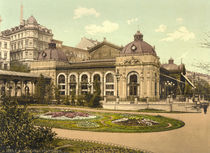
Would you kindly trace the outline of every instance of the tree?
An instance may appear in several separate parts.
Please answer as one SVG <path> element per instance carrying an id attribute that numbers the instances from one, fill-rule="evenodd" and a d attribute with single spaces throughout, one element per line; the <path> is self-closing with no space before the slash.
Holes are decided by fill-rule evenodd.
<path id="1" fill-rule="evenodd" d="M 208 74 L 210 74 L 210 62 L 201 62 L 199 61 L 195 63 L 194 62 L 193 66 L 202 70 L 203 70 Z"/>
<path id="2" fill-rule="evenodd" d="M 101 99 L 101 95 L 100 97 L 101 91 L 100 86 L 100 82 L 96 80 L 96 82 L 95 80 L 93 84 L 94 92 L 90 100 L 90 107 L 95 107 L 93 108 L 100 107 L 101 107 L 100 101 Z"/>
<path id="3" fill-rule="evenodd" d="M 34 124 L 34 118 L 29 113 L 26 106 L 22 107 L 18 106 L 17 101 L 15 100 L 11 100 L 10 98 L 3 96 L 2 101 L 3 101 L 2 106 L 2 108 L 0 112 L 0 127 L 1 125 L 0 132 L 0 152 L 21 152 L 19 151 L 31 152 L 31 150 L 38 150 L 39 152 L 42 150 L 49 150 L 52 146 L 52 141 L 54 140 L 55 134 L 50 128 L 44 127 L 35 127 Z"/>
<path id="4" fill-rule="evenodd" d="M 185 87 L 184 94 L 185 96 L 189 96 L 192 97 L 193 93 L 192 87 L 187 83 L 185 83 Z"/>
<path id="5" fill-rule="evenodd" d="M 17 62 L 11 62 L 10 69 L 10 71 L 24 72 L 30 72 L 30 70 L 27 65 L 25 65 L 20 62 L 16 61 Z"/>
<path id="6" fill-rule="evenodd" d="M 49 103 L 52 101 L 53 97 L 53 85 L 51 82 L 50 84 L 46 86 L 46 102 Z"/>
<path id="7" fill-rule="evenodd" d="M 193 66 L 200 69 L 204 71 L 208 74 L 210 74 L 210 62 L 207 62 L 199 61 L 195 63 L 194 62 Z M 206 48 L 210 49 L 210 32 L 206 32 L 208 33 L 205 33 L 205 35 L 201 43 L 200 44 L 202 48 Z"/>
<path id="8" fill-rule="evenodd" d="M 69 95 L 66 95 L 64 99 L 64 104 L 66 105 L 70 105 L 70 102 Z"/>
<path id="9" fill-rule="evenodd" d="M 74 88 L 71 93 L 71 105 L 75 106 L 73 105 L 75 105 L 75 101 L 76 91 Z"/>
<path id="10" fill-rule="evenodd" d="M 39 103 L 45 103 L 46 88 L 46 82 L 43 75 L 41 74 L 36 85 L 35 97 L 36 97 Z"/>
<path id="11" fill-rule="evenodd" d="M 206 48 L 210 48 L 210 32 L 207 32 L 203 34 L 205 35 L 201 43 L 201 47 Z"/>
<path id="12" fill-rule="evenodd" d="M 60 104 L 61 97 L 60 96 L 59 88 L 56 86 L 54 88 L 54 93 L 55 99 L 58 105 L 59 104 Z"/>
<path id="13" fill-rule="evenodd" d="M 207 81 L 204 80 L 199 78 L 199 79 L 195 81 L 195 87 L 196 85 L 195 92 L 195 93 L 205 97 L 205 99 L 210 100 L 210 86 Z"/>

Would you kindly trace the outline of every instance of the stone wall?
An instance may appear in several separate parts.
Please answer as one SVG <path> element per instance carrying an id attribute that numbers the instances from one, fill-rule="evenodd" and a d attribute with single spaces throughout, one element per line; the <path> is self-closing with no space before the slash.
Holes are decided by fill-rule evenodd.
<path id="1" fill-rule="evenodd" d="M 103 107 L 104 109 L 121 110 L 135 110 L 148 109 L 152 109 L 168 111 L 168 112 L 172 111 L 189 112 L 200 112 L 200 109 L 196 109 L 195 106 L 197 106 L 193 103 L 180 102 L 170 103 L 172 104 L 165 102 L 147 102 L 149 103 L 143 102 L 138 102 L 138 104 L 135 104 L 131 102 L 124 102 L 116 103 L 113 101 L 114 102 L 103 103 Z"/>

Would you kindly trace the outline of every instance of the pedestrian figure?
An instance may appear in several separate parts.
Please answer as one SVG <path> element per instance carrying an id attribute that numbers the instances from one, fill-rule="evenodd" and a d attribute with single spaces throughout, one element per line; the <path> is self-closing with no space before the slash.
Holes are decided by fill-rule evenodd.
<path id="1" fill-rule="evenodd" d="M 207 112 L 208 104 L 206 102 L 204 105 L 203 103 L 204 114 L 208 113 Z"/>

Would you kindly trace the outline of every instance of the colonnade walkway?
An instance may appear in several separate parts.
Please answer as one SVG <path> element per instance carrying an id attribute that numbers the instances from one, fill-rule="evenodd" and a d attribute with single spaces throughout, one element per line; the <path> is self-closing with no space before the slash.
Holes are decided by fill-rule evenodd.
<path id="1" fill-rule="evenodd" d="M 185 122 L 185 126 L 181 128 L 173 130 L 161 132 L 143 133 L 118 133 L 98 132 L 82 131 L 70 130 L 58 129 L 54 128 L 53 130 L 58 134 L 57 136 L 65 138 L 78 139 L 94 141 L 97 141 L 105 143 L 109 143 L 136 148 L 150 151 L 156 153 L 210 153 L 210 110 L 208 110 L 207 114 L 201 113 L 176 113 L 178 114 L 170 113 L 152 113 L 153 116 L 158 114 L 164 116 L 173 118 L 181 120 Z M 94 110 L 99 111 L 105 112 L 105 110 Z M 126 112 L 129 113 L 137 113 L 133 112 Z M 146 114 L 152 114 L 150 113 L 143 113 Z M 89 111 L 91 110 L 87 109 Z M 74 108 L 77 109 L 79 108 Z M 86 109 L 81 109 L 84 110 Z"/>

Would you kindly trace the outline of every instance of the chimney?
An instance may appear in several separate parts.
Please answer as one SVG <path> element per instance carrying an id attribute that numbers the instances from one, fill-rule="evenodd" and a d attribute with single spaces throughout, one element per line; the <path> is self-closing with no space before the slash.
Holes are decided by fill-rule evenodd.
<path id="1" fill-rule="evenodd" d="M 24 24 L 23 23 L 23 5 L 21 3 L 20 16 L 20 25 Z"/>
<path id="2" fill-rule="evenodd" d="M 1 21 L 2 23 L 1 15 L 0 17 L 0 36 L 1 34 Z"/>

